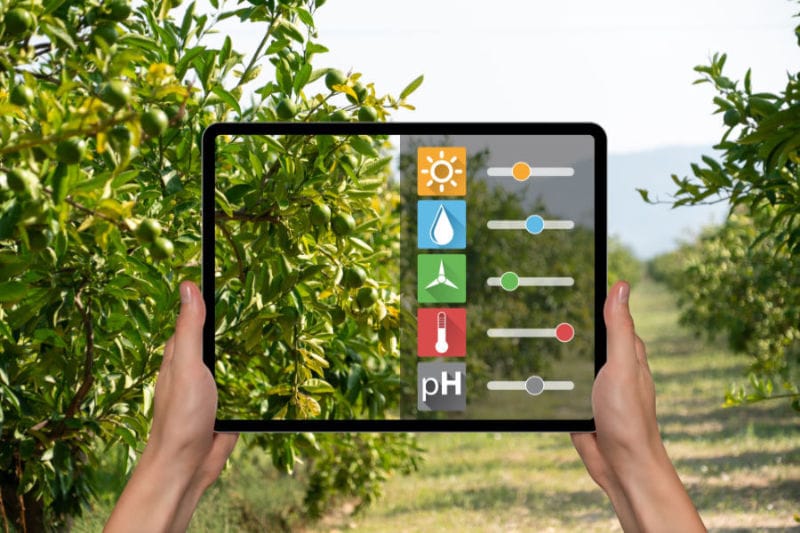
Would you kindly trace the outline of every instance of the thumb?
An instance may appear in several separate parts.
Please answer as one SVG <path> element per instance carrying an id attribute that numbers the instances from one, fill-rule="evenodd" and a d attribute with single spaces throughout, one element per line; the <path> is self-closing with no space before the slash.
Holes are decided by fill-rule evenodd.
<path id="1" fill-rule="evenodd" d="M 202 335 L 205 316 L 205 307 L 202 295 L 194 283 L 185 280 L 180 286 L 181 305 L 175 332 L 175 345 L 173 359 L 179 365 L 181 361 L 202 360 Z"/>
<path id="2" fill-rule="evenodd" d="M 604 308 L 604 315 L 607 331 L 607 359 L 609 363 L 622 364 L 628 364 L 636 361 L 636 337 L 633 320 L 628 305 L 630 290 L 628 283 L 619 281 L 611 289 L 607 297 Z"/>

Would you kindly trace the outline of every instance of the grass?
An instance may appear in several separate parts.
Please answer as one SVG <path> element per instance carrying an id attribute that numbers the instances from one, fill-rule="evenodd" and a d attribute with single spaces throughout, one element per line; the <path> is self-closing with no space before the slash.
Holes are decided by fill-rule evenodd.
<path id="1" fill-rule="evenodd" d="M 304 489 L 299 478 L 280 476 L 270 467 L 266 454 L 238 449 L 222 479 L 202 499 L 189 531 L 276 531 L 289 528 L 304 531 L 466 531 L 599 531 L 620 530 L 606 496 L 592 483 L 566 434 L 474 434 L 419 434 L 420 443 L 427 449 L 426 460 L 417 474 L 390 478 L 383 498 L 361 515 L 351 517 L 352 502 L 344 502 L 317 524 L 303 524 L 298 514 Z M 721 407 L 723 391 L 730 382 L 740 380 L 748 358 L 731 354 L 722 344 L 704 344 L 676 325 L 677 309 L 665 287 L 645 281 L 635 287 L 631 299 L 637 330 L 646 343 L 657 389 L 659 421 L 666 446 L 708 528 L 718 531 L 783 531 L 800 528 L 792 516 L 800 511 L 800 418 L 783 400 L 727 409 Z M 102 504 L 75 525 L 74 531 L 97 531 L 110 510 Z"/>

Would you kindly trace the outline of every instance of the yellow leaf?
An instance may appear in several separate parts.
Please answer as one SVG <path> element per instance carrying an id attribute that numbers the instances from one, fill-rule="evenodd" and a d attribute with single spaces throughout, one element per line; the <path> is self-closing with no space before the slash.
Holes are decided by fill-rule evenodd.
<path id="1" fill-rule="evenodd" d="M 84 220 L 78 228 L 76 231 L 81 232 L 87 229 L 93 224 L 94 220 L 94 216 L 90 215 L 85 219 Z"/>
<path id="2" fill-rule="evenodd" d="M 97 134 L 96 138 L 97 148 L 97 152 L 101 154 L 105 152 L 107 139 L 107 136 L 105 132 L 102 131 Z"/>
<path id="3" fill-rule="evenodd" d="M 351 96 L 356 99 L 358 99 L 358 97 L 354 90 L 350 86 L 342 84 L 336 84 L 332 86 L 333 90 L 340 92 L 343 92 Z"/>
<path id="4" fill-rule="evenodd" d="M 186 97 L 190 94 L 186 87 L 179 85 L 172 84 L 158 88 L 155 92 L 156 99 L 161 99 L 167 96 L 172 94 L 176 94 L 182 97 Z"/>
<path id="5" fill-rule="evenodd" d="M 152 85 L 157 85 L 161 83 L 166 79 L 174 76 L 175 67 L 166 63 L 154 63 L 148 68 L 147 81 Z"/>

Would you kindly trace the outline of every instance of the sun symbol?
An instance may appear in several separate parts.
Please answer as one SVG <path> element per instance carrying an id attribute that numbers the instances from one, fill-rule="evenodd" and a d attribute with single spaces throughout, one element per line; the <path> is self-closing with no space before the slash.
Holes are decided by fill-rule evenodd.
<path id="1" fill-rule="evenodd" d="M 436 160 L 431 155 L 426 156 L 426 160 L 430 163 L 430 167 L 421 169 L 419 173 L 428 175 L 430 179 L 426 182 L 425 186 L 430 187 L 436 183 L 440 192 L 445 192 L 445 185 L 449 183 L 453 187 L 458 187 L 458 182 L 454 178 L 458 175 L 463 174 L 463 170 L 459 168 L 455 168 L 453 164 L 457 162 L 458 158 L 454 155 L 447 160 L 444 150 L 440 150 Z"/>

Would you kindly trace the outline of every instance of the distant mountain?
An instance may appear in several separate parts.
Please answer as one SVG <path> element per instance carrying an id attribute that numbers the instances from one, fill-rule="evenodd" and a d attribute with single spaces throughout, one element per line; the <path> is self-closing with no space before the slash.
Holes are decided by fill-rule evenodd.
<path id="1" fill-rule="evenodd" d="M 699 161 L 702 154 L 714 155 L 714 150 L 708 146 L 682 146 L 661 148 L 635 153 L 609 155 L 608 170 L 608 222 L 609 234 L 619 237 L 622 242 L 631 247 L 635 254 L 642 259 L 649 259 L 661 253 L 674 249 L 679 243 L 696 236 L 701 228 L 710 224 L 719 224 L 724 220 L 729 206 L 725 203 L 706 206 L 691 206 L 672 209 L 670 205 L 651 205 L 644 202 L 636 189 L 643 188 L 649 190 L 651 199 L 669 200 L 677 189 L 669 176 L 676 173 L 680 178 L 691 174 L 690 163 Z"/>

